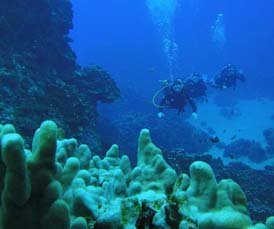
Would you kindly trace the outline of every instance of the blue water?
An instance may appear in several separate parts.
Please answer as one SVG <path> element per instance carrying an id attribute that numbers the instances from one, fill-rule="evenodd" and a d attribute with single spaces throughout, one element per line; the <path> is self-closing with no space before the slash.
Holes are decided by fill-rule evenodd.
<path id="1" fill-rule="evenodd" d="M 233 0 L 214 0 L 210 1 L 194 0 L 178 0 L 179 5 L 176 10 L 172 24 L 173 37 L 178 45 L 178 52 L 175 78 L 176 77 L 195 71 L 211 75 L 223 65 L 227 63 L 233 63 L 243 69 L 249 80 L 249 86 L 246 92 L 256 96 L 254 93 L 272 95 L 270 85 L 274 85 L 273 81 L 274 71 L 273 67 L 274 51 L 274 5 L 272 0 L 259 1 Z M 122 87 L 132 84 L 148 93 L 157 85 L 157 79 L 169 78 L 168 62 L 162 48 L 161 37 L 152 19 L 144 0 L 135 1 L 121 0 L 95 0 L 91 1 L 85 0 L 73 1 L 74 9 L 74 29 L 71 34 L 74 41 L 72 46 L 76 53 L 80 64 L 98 64 L 106 69 L 118 83 Z M 224 15 L 226 41 L 222 51 L 218 50 L 212 39 L 211 25 L 213 26 L 219 13 Z"/>

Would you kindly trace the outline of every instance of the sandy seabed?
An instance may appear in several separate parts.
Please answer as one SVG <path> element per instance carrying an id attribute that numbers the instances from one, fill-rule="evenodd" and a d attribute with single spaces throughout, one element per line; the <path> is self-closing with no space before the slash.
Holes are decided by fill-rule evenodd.
<path id="1" fill-rule="evenodd" d="M 274 128 L 274 121 L 271 117 L 273 116 L 274 112 L 274 101 L 262 98 L 254 100 L 240 100 L 235 106 L 231 107 L 221 107 L 215 104 L 210 97 L 208 103 L 199 104 L 199 114 L 198 119 L 194 120 L 192 117 L 188 120 L 196 127 L 207 131 L 208 127 L 215 131 L 215 135 L 219 137 L 222 142 L 228 144 L 240 138 L 257 141 L 264 147 L 267 145 L 266 141 L 263 135 L 263 130 L 270 128 Z M 246 158 L 241 158 L 241 161 L 244 161 L 253 167 L 257 168 L 261 168 L 266 165 L 274 163 L 274 158 L 268 160 L 260 164 L 255 164 L 251 162 Z M 221 156 L 223 151 L 216 147 L 212 147 L 209 153 L 213 155 L 222 157 L 226 164 L 227 163 L 233 160 Z M 221 115 L 222 109 L 232 109 L 236 112 L 232 117 L 226 117 L 223 115 Z"/>

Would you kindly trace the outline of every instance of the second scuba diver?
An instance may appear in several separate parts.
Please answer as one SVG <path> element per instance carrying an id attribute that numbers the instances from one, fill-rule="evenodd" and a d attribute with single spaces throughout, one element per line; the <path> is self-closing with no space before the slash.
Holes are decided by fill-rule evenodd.
<path id="1" fill-rule="evenodd" d="M 224 89 L 232 87 L 233 87 L 234 90 L 236 87 L 237 80 L 244 82 L 246 81 L 246 79 L 242 71 L 238 70 L 237 67 L 231 64 L 227 64 L 229 65 L 224 66 L 213 78 L 209 83 L 210 86 L 214 88 Z"/>

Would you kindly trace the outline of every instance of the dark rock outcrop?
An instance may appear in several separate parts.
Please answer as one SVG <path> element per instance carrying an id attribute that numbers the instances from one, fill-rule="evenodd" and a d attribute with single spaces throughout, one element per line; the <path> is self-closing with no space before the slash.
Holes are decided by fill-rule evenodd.
<path id="1" fill-rule="evenodd" d="M 76 57 L 69 44 L 71 41 L 68 35 L 71 28 L 73 15 L 71 2 L 67 0 L 30 0 L 24 1 L 14 0 L 10 1 L 6 0 L 1 2 L 0 17 L 0 81 L 1 85 L 0 96 L 0 120 L 4 123 L 13 123 L 18 128 L 18 132 L 26 136 L 27 141 L 32 136 L 35 128 L 45 119 L 52 119 L 63 129 L 67 137 L 72 135 L 96 148 L 100 148 L 100 142 L 95 132 L 96 116 L 96 105 L 98 101 L 110 103 L 119 97 L 119 90 L 108 74 L 99 67 L 92 67 L 80 68 L 76 62 Z"/>
<path id="2" fill-rule="evenodd" d="M 270 156 L 274 156 L 274 128 L 267 128 L 269 129 L 265 129 L 263 133 L 264 136 L 268 145 L 267 146 L 267 151 L 269 155 Z"/>
<path id="3" fill-rule="evenodd" d="M 251 161 L 256 162 L 256 163 L 261 162 L 267 159 L 266 151 L 261 145 L 259 142 L 249 140 L 245 139 L 240 139 L 233 142 L 225 147 L 224 156 L 226 157 L 235 158 L 246 157 L 250 159 Z"/>

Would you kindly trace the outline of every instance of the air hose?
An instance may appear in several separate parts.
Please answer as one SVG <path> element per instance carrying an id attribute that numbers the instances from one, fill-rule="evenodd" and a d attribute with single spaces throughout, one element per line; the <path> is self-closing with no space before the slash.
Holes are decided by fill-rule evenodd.
<path id="1" fill-rule="evenodd" d="M 168 106 L 164 106 L 158 105 L 155 101 L 156 99 L 162 91 L 166 88 L 170 86 L 169 84 L 163 87 L 154 94 L 152 101 L 153 105 L 157 108 L 165 108 Z"/>

